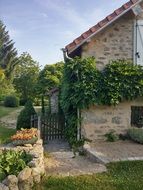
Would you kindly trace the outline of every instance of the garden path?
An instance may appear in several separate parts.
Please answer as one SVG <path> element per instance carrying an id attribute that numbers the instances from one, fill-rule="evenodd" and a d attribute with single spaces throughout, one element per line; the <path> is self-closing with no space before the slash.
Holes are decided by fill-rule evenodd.
<path id="1" fill-rule="evenodd" d="M 0 124 L 4 125 L 6 127 L 15 129 L 16 127 L 17 118 L 19 114 L 23 107 L 21 107 L 11 112 L 7 115 L 1 118 L 0 119 Z"/>
<path id="2" fill-rule="evenodd" d="M 46 174 L 49 175 L 59 175 L 63 176 L 76 175 L 92 174 L 96 173 L 100 173 L 106 171 L 106 167 L 104 165 L 93 162 L 89 160 L 84 156 L 77 156 L 74 158 L 73 159 L 73 154 L 69 147 L 68 143 L 63 141 L 52 141 L 47 143 L 44 148 L 45 148 L 45 162 Z"/>

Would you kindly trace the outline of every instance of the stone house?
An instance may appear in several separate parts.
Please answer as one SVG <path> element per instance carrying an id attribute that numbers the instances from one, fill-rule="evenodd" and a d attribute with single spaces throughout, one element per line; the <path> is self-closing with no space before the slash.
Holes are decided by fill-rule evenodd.
<path id="1" fill-rule="evenodd" d="M 50 108 L 51 114 L 55 114 L 59 112 L 59 89 L 58 88 L 54 88 L 49 92 L 48 96 L 49 94 L 50 100 Z"/>
<path id="2" fill-rule="evenodd" d="M 138 64 L 143 65 L 143 0 L 131 0 L 116 10 L 94 26 L 85 32 L 71 43 L 69 44 L 63 49 L 64 55 L 74 59 L 75 56 L 79 56 L 82 58 L 92 56 L 96 58 L 97 69 L 101 70 L 108 64 L 113 60 L 124 59 L 133 61 L 134 64 Z M 107 132 L 111 129 L 113 129 L 118 133 L 124 133 L 127 129 L 131 127 L 133 115 L 133 110 L 140 109 L 143 115 L 143 99 L 139 99 L 131 102 L 125 102 L 121 103 L 117 106 L 93 106 L 86 110 L 82 110 L 82 116 L 83 120 L 81 130 L 82 135 L 91 140 L 102 139 Z"/>

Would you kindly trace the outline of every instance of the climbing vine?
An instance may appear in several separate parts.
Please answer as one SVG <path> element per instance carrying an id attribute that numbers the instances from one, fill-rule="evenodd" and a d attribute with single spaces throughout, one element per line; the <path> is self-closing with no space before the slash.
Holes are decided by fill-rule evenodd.
<path id="1" fill-rule="evenodd" d="M 140 96 L 143 96 L 143 67 L 138 65 L 133 65 L 132 63 L 125 61 L 115 61 L 110 64 L 106 66 L 104 70 L 102 71 L 96 88 L 97 90 L 97 94 L 95 94 L 96 98 L 98 95 L 98 99 L 97 103 L 99 104 L 108 105 L 116 105 L 125 100 L 133 100 Z"/>
<path id="2" fill-rule="evenodd" d="M 95 60 L 93 57 L 89 58 L 81 59 L 78 57 L 67 61 L 64 67 L 64 74 L 61 92 L 61 104 L 65 114 L 69 130 L 67 130 L 67 136 L 70 141 L 74 142 L 76 138 L 77 128 L 77 123 L 79 118 L 77 118 L 77 109 L 81 109 L 90 107 L 90 106 L 95 104 L 102 105 L 116 105 L 125 100 L 131 100 L 135 99 L 140 96 L 143 96 L 143 67 L 138 65 L 134 65 L 127 61 L 114 61 L 106 66 L 102 71 L 97 70 Z"/>
<path id="3" fill-rule="evenodd" d="M 90 58 L 81 60 L 81 59 L 77 57 L 76 59 L 70 60 L 67 61 L 64 68 L 64 74 L 61 92 L 61 104 L 65 114 L 67 125 L 66 135 L 69 140 L 70 144 L 74 144 L 76 143 L 77 131 L 77 123 L 79 122 L 79 118 L 77 116 L 77 109 L 81 109 L 90 105 L 96 102 L 94 94 L 95 94 L 95 85 L 97 82 L 97 80 L 99 72 L 96 70 L 94 58 Z"/>

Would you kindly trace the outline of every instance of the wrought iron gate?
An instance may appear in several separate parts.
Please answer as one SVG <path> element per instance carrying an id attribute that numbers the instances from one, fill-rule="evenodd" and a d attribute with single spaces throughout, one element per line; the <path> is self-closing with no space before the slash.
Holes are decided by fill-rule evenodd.
<path id="1" fill-rule="evenodd" d="M 41 136 L 44 142 L 57 139 L 64 139 L 65 125 L 65 120 L 64 115 L 60 114 L 49 114 L 46 116 L 41 117 L 41 122 L 40 126 Z"/>

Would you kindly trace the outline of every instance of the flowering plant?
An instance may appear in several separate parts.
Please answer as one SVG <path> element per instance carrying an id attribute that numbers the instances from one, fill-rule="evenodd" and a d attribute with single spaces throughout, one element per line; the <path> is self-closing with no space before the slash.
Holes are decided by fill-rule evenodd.
<path id="1" fill-rule="evenodd" d="M 38 133 L 37 129 L 33 128 L 29 129 L 21 129 L 21 130 L 16 132 L 16 134 L 11 137 L 11 139 L 13 142 L 18 141 L 28 141 L 34 139 L 38 139 Z"/>

